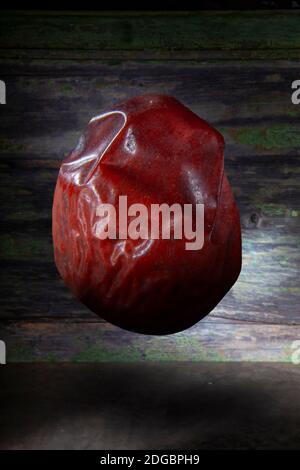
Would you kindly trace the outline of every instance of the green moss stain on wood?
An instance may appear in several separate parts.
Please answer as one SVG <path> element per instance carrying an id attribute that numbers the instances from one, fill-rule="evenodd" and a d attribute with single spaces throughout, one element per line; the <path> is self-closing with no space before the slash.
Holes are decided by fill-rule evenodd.
<path id="1" fill-rule="evenodd" d="M 180 50 L 270 50 L 279 49 L 294 50 L 300 48 L 299 11 L 287 12 L 283 11 L 258 13 L 250 12 L 193 12 L 189 14 L 162 14 L 156 13 L 144 15 L 128 14 L 110 15 L 99 12 L 91 16 L 81 15 L 77 13 L 63 16 L 59 14 L 51 15 L 41 13 L 28 17 L 27 15 L 6 13 L 2 14 L 0 21 L 1 26 L 0 41 L 2 48 L 15 49 L 64 49 L 128 51 L 163 50 L 175 51 Z"/>
<path id="2" fill-rule="evenodd" d="M 111 362 L 133 362 L 138 361 L 144 359 L 141 353 L 133 348 L 129 348 L 124 347 L 119 349 L 102 347 L 96 344 L 87 347 L 81 352 L 76 354 L 71 358 L 71 362 Z"/>
<path id="3" fill-rule="evenodd" d="M 25 346 L 21 344 L 10 344 L 6 351 L 7 355 L 7 363 L 22 363 L 35 362 L 36 360 L 37 359 L 33 349 L 29 346 Z M 48 358 L 48 354 L 44 357 L 45 362 L 49 362 Z"/>
<path id="4" fill-rule="evenodd" d="M 292 336 L 300 334 L 299 326 L 289 327 L 282 325 L 261 325 L 211 321 L 207 320 L 201 322 L 190 330 L 173 335 L 162 337 L 142 336 L 123 331 L 121 336 L 119 329 L 105 323 L 101 326 L 94 323 L 44 323 L 26 324 L 26 322 L 11 323 L 7 330 L 2 328 L 1 337 L 6 340 L 8 355 L 8 363 L 25 362 L 71 362 L 75 363 L 130 362 L 150 361 L 155 362 L 172 362 L 176 361 L 209 362 L 245 361 L 282 362 L 290 362 L 293 351 L 292 346 Z M 64 334 L 60 334 L 63 328 Z"/>
<path id="5" fill-rule="evenodd" d="M 262 214 L 272 217 L 277 217 L 275 216 L 283 217 L 285 216 L 290 217 L 288 216 L 296 217 L 298 213 L 298 211 L 289 209 L 283 204 L 277 203 L 279 204 L 271 203 L 257 202 L 256 207 L 261 210 Z"/>
<path id="6" fill-rule="evenodd" d="M 25 147 L 23 144 L 18 142 L 13 139 L 4 137 L 0 137 L 0 152 L 19 152 L 24 151 Z"/>
<path id="7" fill-rule="evenodd" d="M 267 127 L 261 127 L 229 128 L 223 127 L 220 129 L 224 134 L 229 136 L 234 142 L 254 148 L 258 150 L 275 150 L 299 148 L 300 146 L 300 137 L 299 126 L 293 125 L 282 124 L 280 125 L 271 125 Z"/>
<path id="8" fill-rule="evenodd" d="M 0 260 L 25 260 L 29 261 L 40 260 L 46 261 L 47 260 L 52 261 L 52 243 L 50 237 L 42 237 L 37 235 L 31 237 L 22 233 L 10 234 L 6 234 L 0 235 Z"/>

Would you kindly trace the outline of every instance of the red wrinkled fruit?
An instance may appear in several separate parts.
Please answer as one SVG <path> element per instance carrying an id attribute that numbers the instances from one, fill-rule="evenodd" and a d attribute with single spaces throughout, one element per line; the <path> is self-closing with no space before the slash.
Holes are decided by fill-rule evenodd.
<path id="1" fill-rule="evenodd" d="M 241 241 L 239 215 L 223 166 L 224 140 L 220 133 L 176 100 L 168 96 L 158 95 L 147 95 L 137 97 L 113 107 L 111 111 L 92 119 L 78 145 L 61 165 L 54 197 L 53 212 L 53 236 L 56 265 L 64 281 L 83 304 L 108 321 L 125 329 L 146 334 L 169 334 L 188 328 L 208 314 L 218 303 L 235 282 L 239 274 L 241 265 Z M 201 250 L 185 250 L 185 240 L 170 239 L 142 240 L 99 239 L 95 231 L 95 226 L 99 220 L 96 207 L 103 203 L 111 203 L 117 208 L 120 195 L 128 195 L 128 204 L 141 203 L 148 207 L 152 204 L 204 204 L 204 244 Z"/>

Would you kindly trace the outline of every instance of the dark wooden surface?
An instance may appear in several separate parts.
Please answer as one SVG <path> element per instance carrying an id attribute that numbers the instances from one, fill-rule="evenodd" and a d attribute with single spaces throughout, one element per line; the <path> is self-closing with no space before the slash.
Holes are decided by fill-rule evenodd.
<path id="1" fill-rule="evenodd" d="M 291 103 L 291 82 L 300 78 L 300 11 L 251 12 L 109 13 L 2 13 L 0 19 L 0 79 L 5 80 L 7 88 L 7 104 L 0 107 L 1 205 L 1 312 L 0 339 L 6 339 L 9 361 L 61 360 L 84 361 L 129 360 L 255 360 L 291 361 L 291 342 L 300 338 L 299 285 L 300 257 L 300 132 L 299 123 L 300 107 Z M 145 337 L 125 332 L 104 322 L 74 300 L 58 276 L 53 261 L 51 233 L 51 209 L 54 186 L 61 161 L 75 144 L 81 132 L 91 117 L 122 99 L 148 92 L 172 94 L 222 132 L 226 140 L 225 167 L 240 209 L 243 231 L 243 270 L 236 285 L 208 317 L 188 331 L 162 338 Z"/>

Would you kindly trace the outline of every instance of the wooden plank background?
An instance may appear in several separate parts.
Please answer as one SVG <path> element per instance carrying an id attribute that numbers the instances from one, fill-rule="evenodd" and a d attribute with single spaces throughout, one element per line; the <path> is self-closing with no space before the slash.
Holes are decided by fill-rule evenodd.
<path id="1" fill-rule="evenodd" d="M 299 107 L 291 103 L 291 82 L 300 78 L 300 11 L 276 11 L 214 12 L 101 12 L 34 12 L 5 12 L 0 16 L 0 78 L 6 82 L 8 104 L 0 106 L 1 206 L 1 254 L 0 339 L 6 340 L 8 361 L 64 361 L 209 360 L 291 361 L 292 341 L 300 340 L 299 285 L 300 257 L 300 158 Z M 222 132 L 226 140 L 225 167 L 240 209 L 243 231 L 243 268 L 238 282 L 211 314 L 191 329 L 184 332 L 159 338 L 128 333 L 101 320 L 74 299 L 58 276 L 53 260 L 51 233 L 51 211 L 53 192 L 61 161 L 73 147 L 89 119 L 118 101 L 143 93 L 167 93 L 176 97 Z"/>

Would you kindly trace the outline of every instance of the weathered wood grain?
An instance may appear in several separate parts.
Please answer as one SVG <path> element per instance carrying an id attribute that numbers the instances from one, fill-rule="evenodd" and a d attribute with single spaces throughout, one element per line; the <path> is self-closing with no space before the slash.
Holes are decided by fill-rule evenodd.
<path id="1" fill-rule="evenodd" d="M 240 208 L 243 228 L 243 271 L 237 284 L 211 315 L 254 322 L 299 324 L 299 256 L 300 199 L 298 127 L 299 110 L 290 101 L 290 83 L 296 76 L 297 64 L 225 64 L 133 64 L 122 67 L 91 63 L 80 67 L 71 64 L 63 71 L 58 66 L 40 65 L 20 66 L 13 76 L 13 69 L 8 69 L 6 79 L 10 93 L 0 134 L 0 148 L 2 175 L 0 194 L 2 205 L 2 220 L 6 227 L 1 236 L 2 248 L 1 259 L 6 268 L 3 290 L 1 314 L 3 318 L 82 318 L 88 320 L 96 317 L 73 299 L 57 275 L 53 262 L 51 232 L 51 209 L 54 186 L 61 160 L 76 143 L 81 131 L 92 116 L 113 102 L 143 92 L 160 92 L 173 94 L 222 131 L 226 140 L 225 165 Z M 236 84 L 232 90 L 233 76 Z"/>
<path id="2" fill-rule="evenodd" d="M 173 58 L 189 59 L 230 57 L 241 58 L 299 58 L 300 41 L 299 11 L 290 12 L 282 10 L 276 11 L 261 11 L 258 15 L 256 11 L 200 12 L 149 12 L 145 14 L 130 12 L 117 14 L 110 12 L 95 12 L 89 15 L 82 15 L 77 12 L 63 15 L 59 14 L 38 13 L 29 17 L 25 12 L 18 14 L 4 13 L 0 18 L 0 42 L 4 57 L 23 58 L 47 58 L 52 57 L 81 59 L 92 58 L 120 59 L 139 58 L 145 60 L 156 58 L 164 59 Z"/>
<path id="3" fill-rule="evenodd" d="M 290 360 L 291 342 L 300 338 L 300 285 L 300 166 L 299 107 L 291 104 L 291 82 L 299 78 L 300 12 L 225 12 L 163 14 L 159 13 L 114 15 L 37 14 L 33 16 L 11 14 L 0 17 L 0 76 L 7 84 L 7 105 L 0 107 L 0 265 L 1 269 L 0 338 L 7 340 L 9 361 L 48 360 L 100 361 L 105 360 L 168 360 Z M 61 161 L 74 146 L 89 119 L 115 102 L 143 93 L 167 93 L 176 97 L 222 132 L 226 140 L 225 167 L 240 209 L 243 231 L 243 268 L 238 282 L 212 313 L 192 330 L 165 338 L 139 337 L 110 326 L 78 303 L 59 279 L 53 261 L 51 231 L 51 209 L 54 186 Z"/>
<path id="4" fill-rule="evenodd" d="M 246 324 L 242 322 L 203 320 L 187 331 L 162 337 L 146 336 L 127 332 L 106 323 L 66 321 L 48 322 L 15 322 L 2 324 L 0 328 L 0 335 L 7 343 L 7 362 L 26 362 L 41 361 L 66 362 L 109 362 L 119 361 L 123 362 L 142 361 L 249 361 L 292 362 L 292 354 L 296 352 L 292 342 L 300 338 L 300 326 Z"/>
<path id="5" fill-rule="evenodd" d="M 291 235 L 281 235 L 275 231 L 261 231 L 253 229 L 243 232 L 243 268 L 239 279 L 233 288 L 210 315 L 214 317 L 229 318 L 259 323 L 282 324 L 299 324 L 299 246 Z M 8 235 L 10 245 L 7 249 L 2 238 L 2 247 L 3 251 L 1 265 L 3 272 L 3 276 L 1 288 L 1 319 L 64 318 L 80 318 L 88 320 L 96 317 L 84 307 L 77 303 L 59 278 L 53 263 L 43 261 L 46 256 L 52 259 L 52 247 L 50 233 L 45 238 L 38 230 L 29 238 L 21 233 Z"/>

